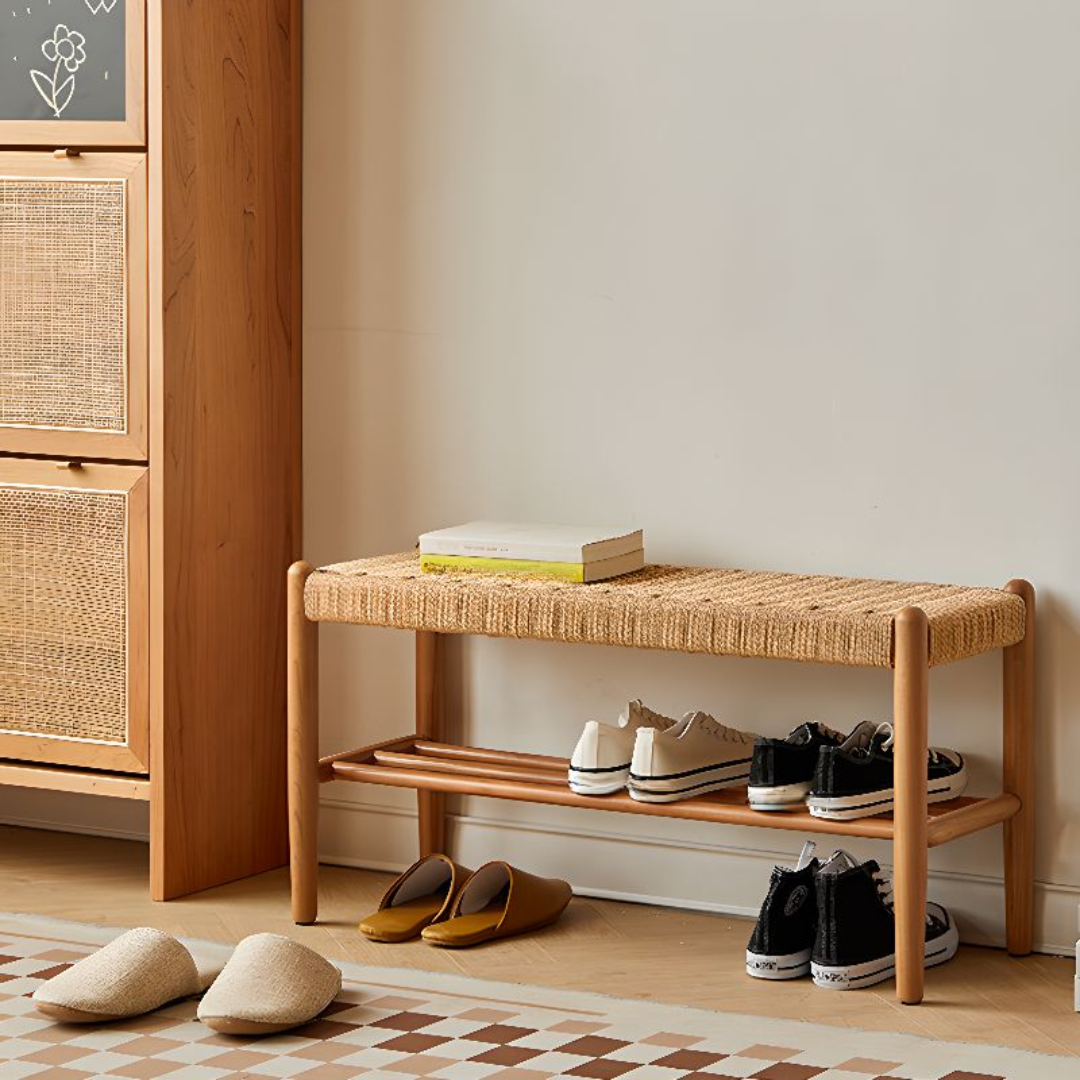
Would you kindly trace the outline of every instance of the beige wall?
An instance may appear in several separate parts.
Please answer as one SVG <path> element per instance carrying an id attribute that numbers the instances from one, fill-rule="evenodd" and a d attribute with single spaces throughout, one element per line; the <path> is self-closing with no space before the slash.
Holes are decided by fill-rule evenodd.
<path id="1" fill-rule="evenodd" d="M 480 516 L 642 525 L 652 559 L 994 584 L 1027 575 L 1041 592 L 1039 942 L 1054 951 L 1072 946 L 1080 888 L 1080 737 L 1078 445 L 1073 417 L 1080 383 L 1080 138 L 1080 6 L 1070 0 L 802 0 L 309 0 L 306 6 L 306 555 L 318 563 L 410 546 L 420 530 Z M 469 742 L 568 754 L 584 719 L 613 717 L 631 695 L 670 711 L 703 707 L 734 724 L 776 734 L 811 716 L 839 726 L 890 714 L 885 673 L 480 640 L 462 651 Z M 570 877 L 579 889 L 740 912 L 758 904 L 773 859 L 794 854 L 801 838 L 777 831 L 728 829 L 470 800 L 457 806 L 456 849 L 467 862 L 500 855 Z M 392 633 L 335 627 L 324 631 L 325 749 L 338 749 L 409 728 L 410 641 Z M 932 738 L 970 756 L 976 792 L 999 784 L 999 664 L 985 657 L 932 674 Z M 414 856 L 413 799 L 406 793 L 338 784 L 325 790 L 323 856 L 368 865 L 401 866 Z M 1001 857 L 996 831 L 934 851 L 932 894 L 954 904 L 970 940 L 1002 937 Z M 887 847 L 855 845 L 888 861 Z"/>
<path id="2" fill-rule="evenodd" d="M 1040 902 L 1043 944 L 1071 945 L 1080 883 L 1080 792 L 1071 779 L 1080 751 L 1078 447 L 1074 419 L 1080 349 L 1080 66 L 1080 4 L 1007 0 L 863 3 L 853 0 L 312 0 L 307 4 L 306 459 L 308 556 L 320 562 L 411 546 L 419 530 L 482 516 L 643 525 L 652 559 L 996 584 L 1029 575 L 1042 598 Z M 889 681 L 879 673 L 506 642 L 473 642 L 463 654 L 469 741 L 568 754 L 584 719 L 613 717 L 631 695 L 672 711 L 703 706 L 731 723 L 777 733 L 810 716 L 842 726 L 890 714 Z M 472 861 L 505 854 L 569 876 L 580 888 L 742 910 L 759 902 L 774 854 L 795 852 L 799 837 L 473 801 L 460 808 L 459 846 Z M 324 633 L 327 749 L 408 727 L 410 642 L 387 632 L 332 628 Z M 994 657 L 933 673 L 933 738 L 971 756 L 976 791 L 998 785 L 999 669 Z M 327 791 L 325 855 L 398 866 L 412 855 L 409 795 L 340 784 Z M 1001 936 L 1000 852 L 997 831 L 934 852 L 934 893 L 955 902 L 971 937 Z"/>

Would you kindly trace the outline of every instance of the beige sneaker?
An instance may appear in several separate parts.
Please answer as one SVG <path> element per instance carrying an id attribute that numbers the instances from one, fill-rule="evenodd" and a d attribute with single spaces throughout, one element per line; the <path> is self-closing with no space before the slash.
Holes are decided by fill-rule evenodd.
<path id="1" fill-rule="evenodd" d="M 575 793 L 585 795 L 599 795 L 615 793 L 625 788 L 630 775 L 633 750 L 638 732 L 644 728 L 668 729 L 678 723 L 675 719 L 664 716 L 644 706 L 640 699 L 632 700 L 614 726 L 591 720 L 587 723 L 573 753 L 568 772 L 569 786 Z"/>
<path id="2" fill-rule="evenodd" d="M 635 742 L 628 786 L 630 795 L 637 800 L 647 802 L 672 802 L 723 788 L 745 785 L 748 780 L 755 734 L 728 727 L 701 711 L 688 715 L 680 722 L 664 731 L 646 727 L 639 731 Z"/>

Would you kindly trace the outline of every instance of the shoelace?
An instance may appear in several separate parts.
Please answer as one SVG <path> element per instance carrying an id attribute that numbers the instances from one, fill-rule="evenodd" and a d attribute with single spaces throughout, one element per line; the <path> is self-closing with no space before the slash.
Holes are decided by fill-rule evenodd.
<path id="1" fill-rule="evenodd" d="M 731 742 L 746 744 L 754 742 L 754 736 L 744 732 L 725 726 L 706 713 L 697 713 L 698 719 L 701 727 L 715 737 Z"/>
<path id="2" fill-rule="evenodd" d="M 890 877 L 883 871 L 879 869 L 871 873 L 877 887 L 878 894 L 882 902 L 890 912 L 894 912 L 894 890 Z M 933 921 L 931 915 L 927 912 L 926 917 L 927 926 L 932 925 Z"/>
<path id="3" fill-rule="evenodd" d="M 885 722 L 879 725 L 875 734 L 880 734 L 885 731 L 888 731 L 888 735 L 881 745 L 882 750 L 887 751 L 892 750 L 895 738 L 895 730 L 892 724 Z M 941 760 L 941 755 L 935 748 L 928 748 L 928 754 L 930 762 L 937 765 Z"/>
<path id="4" fill-rule="evenodd" d="M 842 742 L 845 738 L 844 734 L 822 723 L 814 721 L 807 725 L 817 730 L 818 733 L 825 737 L 833 739 Z"/>

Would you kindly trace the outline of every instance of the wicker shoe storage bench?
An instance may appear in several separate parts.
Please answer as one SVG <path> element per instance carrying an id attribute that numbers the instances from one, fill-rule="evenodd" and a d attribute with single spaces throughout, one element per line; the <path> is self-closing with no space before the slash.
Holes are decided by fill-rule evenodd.
<path id="1" fill-rule="evenodd" d="M 1011 954 L 1024 955 L 1032 949 L 1034 848 L 1034 591 L 1026 581 L 1011 581 L 1003 590 L 654 565 L 629 576 L 591 585 L 501 576 L 422 574 L 415 553 L 359 560 L 315 570 L 303 562 L 291 567 L 288 583 L 289 800 L 293 919 L 308 924 L 317 918 L 317 827 L 319 783 L 348 780 L 418 789 L 420 854 L 445 850 L 445 795 L 459 793 L 603 810 L 892 840 L 894 855 L 898 998 L 911 1005 L 922 1000 L 928 849 L 1004 821 L 1007 945 Z M 639 803 L 625 794 L 586 798 L 568 790 L 566 759 L 447 744 L 443 636 L 471 634 L 893 669 L 895 740 L 895 814 L 849 821 L 822 820 L 803 812 L 764 814 L 749 809 L 744 788 L 722 791 L 671 803 Z M 413 734 L 321 758 L 318 754 L 318 623 L 324 622 L 396 627 L 416 634 L 416 714 Z M 928 669 L 1000 648 L 1003 654 L 1003 792 L 987 798 L 964 797 L 927 807 Z"/>
<path id="2" fill-rule="evenodd" d="M 0 43 L 8 77 L 0 104 L 0 785 L 149 801 L 151 894 L 162 900 L 278 866 L 286 859 L 285 759 L 284 571 L 299 546 L 298 0 L 257 3 L 49 0 L 0 20 Z"/>

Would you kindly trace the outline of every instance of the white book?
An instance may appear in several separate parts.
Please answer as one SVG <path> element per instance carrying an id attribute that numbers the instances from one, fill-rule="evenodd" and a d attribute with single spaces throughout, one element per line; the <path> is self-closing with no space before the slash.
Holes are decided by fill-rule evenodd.
<path id="1" fill-rule="evenodd" d="M 641 529 L 552 525 L 489 521 L 475 521 L 462 525 L 424 533 L 419 538 L 421 554 L 467 556 L 586 564 L 630 554 L 643 548 L 643 535 Z"/>

